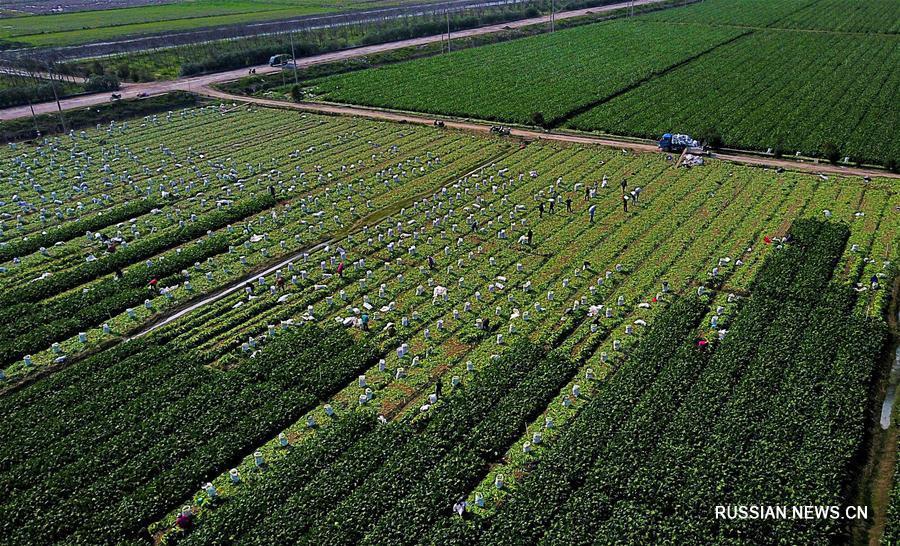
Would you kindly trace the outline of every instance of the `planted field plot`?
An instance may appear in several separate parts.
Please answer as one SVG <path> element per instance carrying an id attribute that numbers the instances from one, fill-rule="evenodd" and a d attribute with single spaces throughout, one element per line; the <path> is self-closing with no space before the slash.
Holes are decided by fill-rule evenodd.
<path id="1" fill-rule="evenodd" d="M 116 301 L 103 316 L 72 313 L 72 333 L 21 342 L 35 327 L 8 330 L 6 380 L 29 379 L 0 393 L 1 533 L 8 544 L 174 540 L 186 543 L 410 544 L 604 541 L 615 536 L 692 542 L 695 531 L 725 537 L 739 528 L 696 516 L 717 487 L 713 469 L 725 469 L 735 504 L 781 488 L 812 504 L 846 501 L 845 483 L 856 477 L 848 463 L 861 441 L 888 285 L 896 272 L 900 202 L 893 182 L 780 173 L 713 162 L 692 169 L 678 168 L 663 155 L 479 138 L 441 130 L 272 111 L 231 111 L 208 108 L 131 122 L 4 151 L 7 196 L 3 236 L 20 260 L 5 264 L 5 292 L 23 302 L 88 297 L 103 302 L 136 289 L 137 306 Z M 155 314 L 225 285 L 235 279 L 238 289 L 138 338 L 105 348 Z M 739 525 L 748 535 L 838 540 L 846 530 L 828 524 Z M 668 501 L 687 507 L 680 520 L 656 521 Z M 454 502 L 468 498 L 470 521 L 449 516 Z M 120 251 L 137 258 L 114 280 Z M 777 473 L 762 473 L 767 456 L 784 463 Z M 582 520 L 586 506 L 596 506 L 597 528 Z M 28 174 L 44 173 L 46 187 L 35 188 Z M 621 180 L 638 198 L 623 202 Z M 22 236 L 40 237 L 48 256 Z M 73 189 L 70 178 L 81 172 L 86 184 Z M 109 227 L 98 227 L 100 210 L 108 211 Z M 74 221 L 93 236 L 65 230 Z M 59 312 L 84 307 L 71 300 Z M 632 518 L 613 517 L 629 506 Z M 103 234 L 119 246 L 111 254 Z M 674 484 L 657 498 L 659 484 Z"/>
<path id="2" fill-rule="evenodd" d="M 373 212 L 428 190 L 448 177 L 458 176 L 495 156 L 508 146 L 499 142 L 408 127 L 340 121 L 270 112 L 234 111 L 222 116 L 217 109 L 204 109 L 115 124 L 102 130 L 47 139 L 38 147 L 10 145 L 3 153 L 6 194 L 3 205 L 0 281 L 4 291 L 0 359 L 6 364 L 59 341 L 52 359 L 61 358 L 84 343 L 65 340 L 78 334 L 97 339 L 87 328 L 107 321 L 102 340 L 134 330 L 147 318 L 226 285 L 271 261 L 327 239 Z M 271 144 L 265 134 L 303 134 L 303 147 Z M 148 293 L 148 282 L 156 280 L 156 292 Z M 125 322 L 117 315 L 127 311 Z"/>
<path id="3" fill-rule="evenodd" d="M 689 23 L 757 27 L 775 26 L 777 22 L 817 2 L 816 0 L 785 0 L 781 1 L 765 0 L 705 0 L 698 3 L 678 9 L 649 14 L 641 17 L 649 20 L 676 23 Z M 845 5 L 848 0 L 837 0 Z"/>
<path id="4" fill-rule="evenodd" d="M 309 0 L 182 0 L 158 5 L 116 8 L 112 9 L 79 11 L 57 14 L 30 15 L 4 18 L 0 27 L 0 43 L 5 41 L 20 46 L 54 46 L 69 45 L 133 35 L 171 31 L 187 31 L 192 29 L 222 25 L 281 19 L 313 14 L 330 12 L 353 7 L 354 2 L 337 2 Z"/>
<path id="5" fill-rule="evenodd" d="M 900 4 L 891 0 L 875 0 L 863 2 L 855 2 L 844 0 L 820 0 L 792 13 L 777 21 L 775 26 L 787 28 L 833 30 L 845 32 L 880 33 L 900 34 Z"/>
<path id="6" fill-rule="evenodd" d="M 709 0 L 691 6 L 669 9 L 637 18 L 597 24 L 526 39 L 320 79 L 309 84 L 309 95 L 326 100 L 549 127 L 560 127 L 657 139 L 666 132 L 685 132 L 731 147 L 803 155 L 891 166 L 900 161 L 900 150 L 894 132 L 900 121 L 896 105 L 900 100 L 900 41 L 896 34 L 900 19 L 897 2 L 859 2 L 831 0 L 818 2 Z"/>
<path id="7" fill-rule="evenodd" d="M 850 36 L 838 34 L 770 31 L 759 32 L 717 49 L 710 54 L 644 84 L 572 119 L 568 125 L 578 129 L 630 134 L 652 139 L 674 127 L 692 134 L 702 134 L 708 127 L 720 128 L 722 138 L 732 147 L 755 149 L 777 148 L 786 154 L 816 155 L 826 141 L 854 160 L 879 163 L 882 158 L 900 157 L 900 148 L 891 136 L 900 124 L 900 109 L 893 106 L 900 98 L 900 36 Z"/>
<path id="8" fill-rule="evenodd" d="M 314 87 L 313 92 L 335 101 L 529 124 L 558 124 L 575 110 L 583 109 L 674 65 L 739 36 L 742 31 L 730 29 L 700 29 L 652 23 L 635 24 L 617 21 L 565 30 L 558 33 L 465 50 L 449 55 L 417 60 L 323 79 Z"/>
<path id="9" fill-rule="evenodd" d="M 869 0 L 865 1 L 843 0 L 785 0 L 781 1 L 763 0 L 718 0 L 701 2 L 678 10 L 667 10 L 642 16 L 646 20 L 680 23 L 696 23 L 733 26 L 841 31 L 855 33 L 866 33 L 871 32 L 896 34 L 900 29 L 900 6 L 892 0 Z"/>

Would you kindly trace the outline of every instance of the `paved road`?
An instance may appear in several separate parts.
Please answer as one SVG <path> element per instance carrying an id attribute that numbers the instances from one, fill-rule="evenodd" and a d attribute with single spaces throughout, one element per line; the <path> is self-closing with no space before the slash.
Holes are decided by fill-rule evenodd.
<path id="1" fill-rule="evenodd" d="M 249 68 L 183 78 L 171 81 L 129 84 L 124 84 L 120 90 L 123 99 L 136 98 L 139 93 L 154 95 L 180 90 L 196 92 L 199 88 L 236 80 L 247 75 Z M 418 46 L 438 42 L 444 39 L 444 34 L 423 37 L 349 49 L 307 57 L 298 61 L 298 67 L 302 69 L 310 66 L 414 46 Z M 483 35 L 498 32 L 510 28 L 517 28 L 549 22 L 549 15 L 461 31 L 453 34 L 454 38 Z M 109 92 L 68 98 L 59 101 L 63 110 L 83 108 L 109 102 L 110 98 Z M 616 4 L 557 13 L 555 19 L 560 20 L 583 16 L 590 13 L 601 13 L 630 6 L 630 2 L 621 2 Z M 32 112 L 27 105 L 0 110 L 0 121 L 30 116 Z M 35 114 L 53 113 L 57 111 L 56 102 L 46 102 L 34 105 Z M 277 72 L 281 69 L 263 65 L 255 67 L 258 75 Z M 634 6 L 657 3 L 662 0 L 635 0 Z"/>

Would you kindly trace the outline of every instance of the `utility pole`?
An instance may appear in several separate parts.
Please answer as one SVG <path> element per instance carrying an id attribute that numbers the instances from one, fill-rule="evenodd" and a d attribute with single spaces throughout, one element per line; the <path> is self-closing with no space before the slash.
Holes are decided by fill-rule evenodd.
<path id="1" fill-rule="evenodd" d="M 28 102 L 31 112 L 34 124 L 37 139 L 38 138 L 40 137 L 40 132 L 32 102 L 31 102 L 30 98 L 27 98 Z"/>
<path id="2" fill-rule="evenodd" d="M 630 5 L 630 16 L 633 17 L 634 15 L 634 0 L 631 0 Z"/>
<path id="3" fill-rule="evenodd" d="M 551 0 L 551 8 L 550 29 L 551 33 L 554 32 L 555 28 L 555 0 Z"/>
<path id="4" fill-rule="evenodd" d="M 298 85 L 297 61 L 294 50 L 293 33 L 289 31 L 291 50 L 291 54 L 293 62 L 294 68 L 294 75 L 295 85 Z"/>
<path id="5" fill-rule="evenodd" d="M 64 134 L 68 132 L 60 102 L 56 88 L 52 68 L 48 64 L 48 74 L 50 78 L 51 86 L 58 109 L 59 116 L 63 131 Z"/>
<path id="6" fill-rule="evenodd" d="M 451 49 L 451 38 L 450 29 L 449 14 L 448 10 L 445 10 L 446 23 L 447 27 L 447 52 L 449 53 Z"/>

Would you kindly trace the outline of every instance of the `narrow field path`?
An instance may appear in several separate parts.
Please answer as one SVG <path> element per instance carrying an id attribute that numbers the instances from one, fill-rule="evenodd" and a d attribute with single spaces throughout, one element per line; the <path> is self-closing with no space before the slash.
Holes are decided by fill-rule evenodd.
<path id="1" fill-rule="evenodd" d="M 479 133 L 490 133 L 491 122 L 480 122 L 419 113 L 409 113 L 357 106 L 330 103 L 308 102 L 300 103 L 230 94 L 210 87 L 203 87 L 195 90 L 200 94 L 216 99 L 256 104 L 260 106 L 292 109 L 314 113 L 351 116 L 406 123 L 433 125 L 436 120 L 441 120 L 445 127 Z M 900 179 L 900 174 L 881 170 L 837 165 L 772 157 L 730 151 L 710 153 L 711 158 L 753 166 L 790 170 L 823 175 L 866 176 Z M 659 152 L 657 145 L 651 141 L 598 136 L 557 131 L 543 131 L 531 129 L 511 128 L 510 135 L 525 140 L 545 140 L 612 147 L 641 152 Z"/>

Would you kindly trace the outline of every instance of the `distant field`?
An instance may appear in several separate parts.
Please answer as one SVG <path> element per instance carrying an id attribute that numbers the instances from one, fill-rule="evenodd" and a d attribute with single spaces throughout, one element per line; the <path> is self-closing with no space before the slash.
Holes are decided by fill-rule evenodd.
<path id="1" fill-rule="evenodd" d="M 4 0 L 3 8 L 0 8 L 0 16 L 5 16 L 73 12 L 85 10 L 95 10 L 108 9 L 146 5 L 156 5 L 175 2 L 179 0 Z M 4 15 L 4 11 L 11 12 Z"/>
<path id="2" fill-rule="evenodd" d="M 895 133 L 900 120 L 900 37 L 852 36 L 823 33 L 772 32 L 757 33 L 718 49 L 713 53 L 615 98 L 573 119 L 569 125 L 578 129 L 630 134 L 653 138 L 669 130 L 698 133 L 709 127 L 719 128 L 725 141 L 736 147 L 764 149 L 779 146 L 790 152 L 815 153 L 826 140 L 843 146 L 844 154 L 872 159 L 900 155 Z"/>
<path id="3" fill-rule="evenodd" d="M 558 121 L 575 109 L 587 106 L 667 67 L 738 36 L 741 30 L 698 27 L 694 29 L 664 24 L 615 22 L 579 27 L 555 33 L 481 48 L 468 49 L 449 56 L 434 57 L 321 80 L 314 91 L 331 100 L 461 116 L 470 115 L 485 119 L 530 123 L 534 114 L 540 114 L 548 123 Z"/>
<path id="4" fill-rule="evenodd" d="M 177 3 L 105 10 L 29 16 L 0 19 L 0 41 L 36 46 L 70 45 L 131 35 L 170 31 L 180 31 L 203 27 L 280 19 L 350 9 L 368 3 L 355 0 L 186 0 Z"/>
<path id="5" fill-rule="evenodd" d="M 811 2 L 807 0 L 715 0 L 702 2 L 677 10 L 667 10 L 644 16 L 648 20 L 669 22 L 748 26 L 825 30 L 834 30 L 846 32 L 873 32 L 896 33 L 900 30 L 900 2 L 893 0 L 815 0 Z"/>
<path id="6" fill-rule="evenodd" d="M 835 30 L 847 32 L 865 32 L 896 33 L 900 32 L 900 3 L 896 0 L 870 0 L 855 2 L 849 2 L 845 0 L 822 0 L 803 9 L 793 13 L 777 24 L 786 28 Z"/>
<path id="7" fill-rule="evenodd" d="M 809 0 L 709 0 L 678 9 L 655 13 L 642 17 L 649 20 L 680 23 L 694 23 L 728 25 L 767 26 L 780 19 L 809 5 Z"/>
<path id="8" fill-rule="evenodd" d="M 900 2 L 833 0 L 806 2 L 763 0 L 709 0 L 690 6 L 661 11 L 631 20 L 621 20 L 420 60 L 325 78 L 311 84 L 310 92 L 319 99 L 517 123 L 526 123 L 653 138 L 670 131 L 721 135 L 725 145 L 749 149 L 772 149 L 821 156 L 835 147 L 840 156 L 866 162 L 886 163 L 900 158 L 896 129 L 900 123 L 900 36 L 890 34 L 900 26 Z"/>

